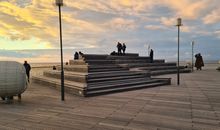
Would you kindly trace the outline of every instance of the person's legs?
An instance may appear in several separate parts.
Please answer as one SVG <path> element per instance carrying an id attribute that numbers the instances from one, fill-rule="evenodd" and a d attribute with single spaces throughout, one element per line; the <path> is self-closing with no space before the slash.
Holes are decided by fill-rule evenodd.
<path id="1" fill-rule="evenodd" d="M 5 101 L 5 97 L 1 97 L 3 101 L 4 99 Z"/>
<path id="2" fill-rule="evenodd" d="M 119 51 L 119 55 L 123 54 L 122 53 L 120 48 Z"/>
<path id="3" fill-rule="evenodd" d="M 27 72 L 28 81 L 29 83 L 30 72 Z"/>
<path id="4" fill-rule="evenodd" d="M 21 99 L 21 94 L 18 94 L 18 100 L 20 103 Z"/>

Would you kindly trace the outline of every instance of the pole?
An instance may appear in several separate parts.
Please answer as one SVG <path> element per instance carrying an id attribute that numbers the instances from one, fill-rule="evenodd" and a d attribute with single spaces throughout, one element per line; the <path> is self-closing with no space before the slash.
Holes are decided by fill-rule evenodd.
<path id="1" fill-rule="evenodd" d="M 64 97 L 64 78 L 63 63 L 63 55 L 62 40 L 62 31 L 61 16 L 61 5 L 58 5 L 59 9 L 59 20 L 60 34 L 60 45 L 61 59 L 61 100 L 64 101 L 65 100 Z"/>
<path id="2" fill-rule="evenodd" d="M 178 60 L 177 67 L 177 83 L 179 86 L 180 82 L 180 76 L 179 72 L 180 74 L 179 69 L 179 42 L 180 30 L 180 26 L 178 26 L 178 54 L 177 58 L 178 56 L 177 62 Z"/>
<path id="3" fill-rule="evenodd" d="M 194 70 L 194 41 L 192 41 L 192 73 Z"/>

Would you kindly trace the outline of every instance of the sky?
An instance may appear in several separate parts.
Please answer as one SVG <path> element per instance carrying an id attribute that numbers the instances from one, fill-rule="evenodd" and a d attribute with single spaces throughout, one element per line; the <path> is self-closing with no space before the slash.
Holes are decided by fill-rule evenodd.
<path id="1" fill-rule="evenodd" d="M 148 46 L 154 50 L 155 59 L 164 59 L 167 61 L 176 61 L 177 57 L 177 34 L 176 19 L 180 17 L 182 20 L 183 26 L 180 27 L 180 60 L 185 61 L 191 61 L 192 51 L 191 41 L 194 41 L 194 53 L 201 53 L 205 60 L 220 60 L 220 15 L 219 0 L 64 0 L 64 5 L 62 8 L 62 21 L 64 62 L 73 59 L 74 51 L 81 51 L 86 54 L 109 54 L 113 51 L 117 50 L 116 46 L 117 42 L 126 43 L 127 48 L 125 52 L 132 53 L 138 53 L 142 56 L 148 56 Z M 59 28 L 58 9 L 55 4 L 55 0 L 0 0 L 0 60 L 13 60 L 21 62 L 27 60 L 30 62 L 60 62 L 60 57 Z"/>

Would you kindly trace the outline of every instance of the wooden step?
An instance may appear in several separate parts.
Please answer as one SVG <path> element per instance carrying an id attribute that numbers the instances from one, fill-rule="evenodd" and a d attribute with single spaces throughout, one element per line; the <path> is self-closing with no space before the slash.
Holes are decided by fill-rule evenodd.
<path id="1" fill-rule="evenodd" d="M 94 96 L 98 95 L 107 94 L 115 92 L 119 92 L 133 90 L 145 88 L 158 86 L 165 85 L 169 85 L 170 83 L 170 81 L 166 80 L 168 81 L 160 81 L 152 83 L 146 84 L 135 85 L 123 87 L 115 88 L 107 89 L 92 91 L 87 91 L 85 94 L 85 96 Z"/>
<path id="2" fill-rule="evenodd" d="M 64 71 L 80 72 L 84 73 L 88 73 L 88 65 L 64 65 L 63 67 Z M 61 70 L 61 67 L 59 66 L 57 66 L 57 70 Z"/>
<path id="3" fill-rule="evenodd" d="M 146 74 L 141 72 L 137 72 L 125 70 L 123 71 L 117 71 L 103 72 L 99 72 L 89 73 L 88 78 L 99 78 L 114 77 L 122 76 L 135 75 L 142 75 Z"/>
<path id="4" fill-rule="evenodd" d="M 143 78 L 147 76 L 141 75 L 129 75 L 127 76 L 122 76 L 114 77 L 100 78 L 88 79 L 87 82 L 88 83 L 101 82 L 110 81 L 123 80 L 135 78 Z"/>
<path id="5" fill-rule="evenodd" d="M 115 81 L 113 84 L 113 82 L 109 84 L 105 83 L 107 84 L 94 84 L 92 85 L 88 84 L 87 91 L 92 91 L 96 90 L 109 89 L 122 87 L 131 86 L 131 85 L 134 86 L 134 85 L 147 84 L 157 82 L 157 80 L 153 80 L 149 79 L 146 78 L 146 79 L 140 81 L 139 79 L 139 81 L 135 80 L 137 81 L 131 80 L 124 80 L 124 82 L 119 82 Z"/>
<path id="6" fill-rule="evenodd" d="M 129 56 L 111 56 L 111 55 L 106 58 L 109 60 L 135 60 L 133 59 L 138 60 L 143 60 L 150 59 L 150 57 L 143 57 Z"/>
<path id="7" fill-rule="evenodd" d="M 139 67 L 145 67 L 158 66 L 176 66 L 176 63 L 170 62 L 171 63 L 167 62 L 169 63 L 132 63 L 124 65 L 123 64 L 120 66 L 126 66 L 130 68 Z"/>
<path id="8" fill-rule="evenodd" d="M 115 84 L 116 82 L 119 83 L 125 83 L 123 82 L 127 81 L 127 79 L 122 79 L 120 80 L 113 80 L 105 81 L 101 82 L 103 81 L 99 82 L 88 83 L 88 86 L 95 86 L 100 85 Z M 134 81 L 134 82 L 138 81 L 147 80 L 151 78 L 149 77 L 135 77 L 137 78 L 132 78 L 128 79 L 131 83 L 132 82 Z"/>
<path id="9" fill-rule="evenodd" d="M 177 69 L 171 69 L 167 70 L 159 70 L 151 71 L 151 75 L 153 76 L 158 75 L 170 74 L 174 74 L 177 73 Z M 180 73 L 189 73 L 192 71 L 189 69 L 180 69 Z"/>
<path id="10" fill-rule="evenodd" d="M 83 73 L 71 72 L 64 72 L 64 76 L 65 80 L 73 81 L 77 82 L 86 83 L 87 81 L 87 73 Z M 59 80 L 61 76 L 61 72 L 58 70 L 46 70 L 48 71 L 44 71 L 43 74 L 45 77 L 55 78 L 58 79 L 59 77 Z"/>
<path id="11" fill-rule="evenodd" d="M 118 71 L 122 71 L 127 70 L 128 72 L 128 68 L 110 68 L 112 69 L 108 68 L 106 69 L 91 69 L 90 68 L 89 73 L 96 72 L 105 72 Z"/>
<path id="12" fill-rule="evenodd" d="M 65 92 L 81 96 L 84 96 L 85 91 L 87 87 L 87 84 L 83 83 L 76 82 L 72 81 L 65 80 L 64 83 Z M 32 82 L 34 83 L 38 83 L 46 86 L 52 88 L 54 88 L 60 91 L 61 87 L 61 83 L 60 79 L 58 79 L 42 76 L 33 76 L 32 78 Z"/>
<path id="13" fill-rule="evenodd" d="M 152 70 L 150 71 L 159 70 L 166 70 L 173 69 L 177 69 L 177 66 L 153 66 L 149 67 L 139 67 L 140 70 Z M 183 66 L 178 67 L 181 69 L 182 69 L 186 68 Z"/>

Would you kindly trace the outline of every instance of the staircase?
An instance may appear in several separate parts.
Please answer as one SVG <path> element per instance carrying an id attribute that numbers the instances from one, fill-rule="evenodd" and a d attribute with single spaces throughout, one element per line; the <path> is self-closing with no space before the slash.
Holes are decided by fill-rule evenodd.
<path id="1" fill-rule="evenodd" d="M 151 75 L 155 75 L 169 73 L 175 73 L 176 67 L 176 63 L 164 63 L 164 60 L 157 60 L 153 63 L 149 63 L 150 59 L 149 57 L 141 57 L 136 54 L 129 54 L 122 56 L 100 55 L 91 55 L 88 54 L 84 56 L 84 59 L 74 60 L 70 60 L 70 65 L 64 65 L 65 89 L 66 92 L 74 94 L 81 96 L 92 96 L 110 93 L 117 92 L 139 89 L 144 88 L 157 86 L 166 85 L 170 84 L 170 78 L 151 78 Z M 32 77 L 32 81 L 38 83 L 60 90 L 60 68 L 58 65 L 57 70 L 50 70 L 46 71 L 41 75 Z M 185 70 L 182 66 L 180 70 Z"/>

